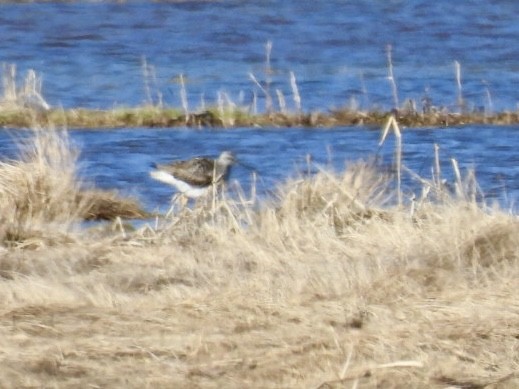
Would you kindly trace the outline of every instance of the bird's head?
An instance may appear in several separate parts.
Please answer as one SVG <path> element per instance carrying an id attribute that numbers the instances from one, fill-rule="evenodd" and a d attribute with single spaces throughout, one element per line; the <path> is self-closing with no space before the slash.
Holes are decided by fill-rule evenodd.
<path id="1" fill-rule="evenodd" d="M 235 156 L 232 152 L 228 151 L 223 151 L 218 158 L 218 163 L 221 165 L 225 166 L 229 166 L 233 165 L 236 161 L 236 157 Z"/>

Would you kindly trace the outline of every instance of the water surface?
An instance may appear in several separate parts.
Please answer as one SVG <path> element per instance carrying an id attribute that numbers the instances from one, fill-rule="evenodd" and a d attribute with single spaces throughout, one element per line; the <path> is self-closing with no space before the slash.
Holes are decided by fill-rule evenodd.
<path id="1" fill-rule="evenodd" d="M 455 105 L 457 94 L 453 61 L 461 63 L 463 95 L 472 109 L 516 109 L 519 92 L 519 24 L 516 16 L 519 12 L 519 3 L 511 0 L 454 2 L 445 0 L 433 1 L 330 0 L 321 2 L 289 0 L 231 1 L 136 2 L 122 3 L 96 2 L 0 4 L 0 61 L 17 64 L 21 75 L 30 67 L 43 75 L 44 93 L 51 105 L 69 107 L 109 108 L 115 105 L 138 105 L 149 100 L 175 106 L 180 106 L 178 74 L 185 75 L 190 108 L 195 109 L 203 96 L 207 103 L 216 102 L 218 91 L 225 91 L 235 103 L 249 104 L 255 92 L 258 97 L 258 108 L 262 109 L 264 96 L 248 77 L 250 71 L 261 81 L 265 81 L 265 43 L 272 41 L 271 67 L 272 95 L 279 88 L 291 106 L 290 70 L 296 73 L 304 110 L 326 109 L 350 104 L 352 98 L 363 107 L 391 107 L 393 103 L 387 75 L 386 46 L 392 44 L 394 69 L 400 101 L 410 97 L 418 102 L 427 93 L 438 107 Z M 148 76 L 150 96 L 145 89 L 142 67 L 143 57 L 154 69 L 156 77 Z"/>
<path id="2" fill-rule="evenodd" d="M 222 150 L 232 150 L 244 164 L 254 168 L 257 175 L 256 188 L 262 197 L 274 198 L 280 185 L 289 179 L 315 173 L 321 168 L 342 172 L 351 164 L 361 159 L 371 159 L 377 154 L 379 165 L 384 169 L 391 168 L 393 161 L 394 141 L 391 136 L 385 145 L 379 149 L 380 132 L 351 127 L 321 130 L 297 129 L 238 129 L 231 131 L 219 131 L 205 130 L 196 132 L 188 129 L 132 129 L 103 132 L 92 130 L 71 131 L 71 141 L 80 149 L 79 166 L 79 176 L 84 181 L 106 189 L 117 189 L 123 194 L 135 196 L 150 210 L 163 210 L 167 208 L 174 191 L 171 187 L 150 178 L 151 164 L 168 162 L 172 160 L 190 158 L 197 155 L 217 156 Z M 494 129 L 490 127 L 404 130 L 403 156 L 405 165 L 424 178 L 431 179 L 434 156 L 434 144 L 439 145 L 443 177 L 452 183 L 454 177 L 450 158 L 456 158 L 464 176 L 469 169 L 474 169 L 483 195 L 488 202 L 499 201 L 503 207 L 514 208 L 519 194 L 519 158 L 516 152 L 518 127 L 500 128 L 499 137 L 493 136 Z M 0 153 L 3 158 L 16 157 L 16 145 L 19 135 L 13 136 L 13 132 L 1 131 L 0 136 Z M 231 181 L 239 184 L 245 192 L 249 192 L 252 182 L 252 170 L 238 165 L 232 170 Z M 420 195 L 420 184 L 405 174 L 403 188 L 405 197 L 410 198 L 413 193 Z M 474 141 L 475 133 L 479 134 L 478 141 Z M 307 156 L 311 156 L 311 165 L 307 161 Z"/>

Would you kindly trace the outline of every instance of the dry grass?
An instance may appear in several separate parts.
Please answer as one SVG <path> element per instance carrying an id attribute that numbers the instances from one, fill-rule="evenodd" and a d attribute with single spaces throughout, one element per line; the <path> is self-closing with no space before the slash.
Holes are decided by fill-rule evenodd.
<path id="1" fill-rule="evenodd" d="M 500 209 L 489 210 L 461 196 L 438 196 L 440 202 L 424 198 L 411 209 L 392 206 L 395 197 L 388 188 L 388 179 L 367 162 L 358 162 L 339 174 L 324 170 L 310 178 L 289 182 L 279 188 L 279 199 L 271 203 L 251 204 L 249 200 L 216 199 L 193 209 L 182 209 L 154 224 L 129 233 L 117 223 L 100 232 L 56 228 L 56 221 L 79 212 L 72 201 L 63 215 L 56 209 L 49 220 L 41 218 L 47 237 L 32 245 L 4 245 L 0 257 L 0 337 L 2 360 L 0 387 L 60 387 L 341 388 L 399 388 L 403 387 L 512 388 L 519 386 L 519 304 L 517 282 L 519 275 L 519 220 Z M 68 193 L 58 186 L 55 193 Z M 0 179 L 6 187 L 5 172 Z"/>
<path id="2" fill-rule="evenodd" d="M 0 240 L 10 244 L 24 242 L 36 237 L 40 238 L 48 233 L 53 238 L 57 232 L 65 235 L 78 220 L 110 220 L 118 217 L 133 218 L 144 218 L 149 216 L 135 200 L 121 197 L 117 193 L 85 188 L 77 177 L 76 166 L 77 151 L 72 147 L 65 132 L 39 129 L 27 139 L 20 141 L 21 155 L 19 160 L 0 162 L 0 218 L 2 225 L 0 232 Z"/>
<path id="3" fill-rule="evenodd" d="M 16 65 L 3 63 L 2 66 L 2 74 L 1 78 L 3 90 L 3 93 L 0 97 L 0 109 L 9 112 L 17 111 L 25 109 L 35 112 L 46 111 L 50 109 L 50 105 L 45 100 L 42 95 L 42 78 L 38 76 L 34 70 L 29 70 L 25 76 L 24 81 L 22 85 L 17 85 L 17 72 Z"/>

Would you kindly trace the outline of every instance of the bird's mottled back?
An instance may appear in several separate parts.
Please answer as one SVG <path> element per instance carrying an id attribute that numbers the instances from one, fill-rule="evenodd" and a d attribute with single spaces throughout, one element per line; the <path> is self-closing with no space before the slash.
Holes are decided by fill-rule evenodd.
<path id="1" fill-rule="evenodd" d="M 231 166 L 236 161 L 234 156 L 230 151 L 225 151 L 215 160 L 202 157 L 194 158 L 189 160 L 175 161 L 169 164 L 157 165 L 155 169 L 169 174 L 175 178 L 193 186 L 207 186 L 220 181 L 226 177 Z"/>

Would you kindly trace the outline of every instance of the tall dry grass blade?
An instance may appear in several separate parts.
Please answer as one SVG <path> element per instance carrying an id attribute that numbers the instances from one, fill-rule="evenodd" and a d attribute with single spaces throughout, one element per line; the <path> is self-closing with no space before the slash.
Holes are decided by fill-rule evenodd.
<path id="1" fill-rule="evenodd" d="M 252 115 L 257 115 L 258 111 L 257 106 L 257 95 L 256 91 L 253 91 L 252 94 L 252 100 L 251 104 L 250 111 Z"/>
<path id="2" fill-rule="evenodd" d="M 267 113 L 271 113 L 273 110 L 273 104 L 270 89 L 272 81 L 272 75 L 273 71 L 272 70 L 271 63 L 272 41 L 268 40 L 265 46 L 265 87 L 266 97 L 265 108 Z"/>
<path id="3" fill-rule="evenodd" d="M 2 77 L 3 91 L 3 95 L 0 100 L 0 104 L 9 108 L 13 108 L 18 109 L 27 108 L 39 111 L 47 111 L 50 109 L 50 105 L 45 100 L 42 95 L 42 81 L 41 77 L 37 75 L 35 71 L 31 69 L 27 71 L 22 87 L 17 88 L 16 81 L 16 65 L 12 64 L 3 64 L 2 68 L 3 72 Z"/>
<path id="4" fill-rule="evenodd" d="M 459 62 L 458 61 L 454 61 L 455 73 L 456 82 L 457 96 L 457 105 L 461 113 L 462 111 L 463 113 L 465 106 L 463 96 L 462 88 L 461 71 L 461 66 Z"/>
<path id="5" fill-rule="evenodd" d="M 250 79 L 252 80 L 254 84 L 259 87 L 261 91 L 265 94 L 267 93 L 263 86 L 260 83 L 257 79 L 252 72 L 249 72 L 248 74 Z"/>
<path id="6" fill-rule="evenodd" d="M 257 200 L 257 174 L 254 170 L 252 173 L 252 175 L 250 187 L 250 200 L 251 204 L 256 204 Z"/>
<path id="7" fill-rule="evenodd" d="M 145 56 L 141 56 L 141 68 L 143 75 L 144 88 L 145 96 L 146 99 L 145 102 L 146 105 L 153 106 L 153 102 L 150 85 L 149 78 L 150 78 L 149 67 Z"/>
<path id="8" fill-rule="evenodd" d="M 16 65 L 12 64 L 8 64 L 4 63 L 2 66 L 2 76 L 3 92 L 3 96 L 2 100 L 6 102 L 13 102 L 13 103 L 17 101 L 16 74 Z"/>
<path id="9" fill-rule="evenodd" d="M 19 93 L 19 97 L 22 101 L 18 103 L 21 103 L 24 107 L 40 110 L 48 111 L 51 107 L 45 100 L 42 95 L 42 82 L 41 77 L 37 76 L 34 70 L 30 69 L 27 73 L 27 75 L 24 81 L 24 85 L 21 93 Z"/>
<path id="10" fill-rule="evenodd" d="M 184 112 L 185 118 L 186 123 L 189 122 L 189 115 L 190 117 L 189 111 L 189 107 L 188 103 L 186 87 L 185 84 L 183 74 L 179 74 L 180 92 L 180 96 L 182 108 Z"/>
<path id="11" fill-rule="evenodd" d="M 399 103 L 397 86 L 396 81 L 394 76 L 392 58 L 392 45 L 387 45 L 386 50 L 387 54 L 388 68 L 388 77 L 387 77 L 391 85 L 393 100 L 394 108 L 397 109 L 399 108 Z"/>
<path id="12" fill-rule="evenodd" d="M 238 110 L 237 105 L 226 92 L 222 92 L 222 98 L 225 104 L 225 110 L 224 108 L 225 113 L 224 118 L 221 119 L 226 121 L 226 127 L 231 127 L 235 125 L 236 113 Z"/>
<path id="13" fill-rule="evenodd" d="M 451 158 L 451 163 L 452 165 L 455 178 L 455 192 L 458 198 L 461 199 L 465 199 L 465 196 L 463 188 L 463 184 L 459 167 L 457 160 L 453 158 Z"/>
<path id="14" fill-rule="evenodd" d="M 381 132 L 381 138 L 380 138 L 378 146 L 380 147 L 383 146 L 393 122 L 395 116 L 391 115 L 386 122 Z"/>
<path id="15" fill-rule="evenodd" d="M 370 107 L 369 98 L 369 96 L 363 72 L 360 72 L 359 76 L 360 84 L 360 88 L 363 98 L 363 109 L 366 110 Z"/>
<path id="16" fill-rule="evenodd" d="M 434 182 L 437 188 L 441 188 L 442 184 L 441 177 L 441 169 L 439 153 L 440 148 L 438 144 L 435 143 L 433 147 L 434 147 L 434 172 L 433 176 Z"/>
<path id="17" fill-rule="evenodd" d="M 287 113 L 286 103 L 285 98 L 282 91 L 280 89 L 276 89 L 276 96 L 277 94 L 279 108 L 281 113 L 286 115 Z"/>
<path id="18" fill-rule="evenodd" d="M 222 121 L 223 122 L 225 123 L 224 118 L 225 114 L 225 110 L 223 94 L 222 91 L 218 91 L 217 94 L 217 109 L 219 114 Z"/>
<path id="19" fill-rule="evenodd" d="M 198 109 L 200 112 L 204 112 L 206 109 L 205 93 L 203 91 L 200 95 L 200 104 L 198 108 Z"/>
<path id="20" fill-rule="evenodd" d="M 400 130 L 395 118 L 393 122 L 394 124 L 394 129 L 396 137 L 397 142 L 396 143 L 396 159 L 397 181 L 397 191 L 398 205 L 402 207 L 402 196 L 403 196 L 401 188 L 402 164 L 402 138 Z"/>
<path id="21" fill-rule="evenodd" d="M 271 114 L 272 110 L 272 99 L 270 95 L 270 92 L 264 87 L 261 84 L 256 78 L 252 72 L 249 72 L 249 77 L 253 82 L 263 93 L 265 97 L 266 101 L 266 112 Z M 254 103 L 254 106 L 256 106 L 256 103 Z"/>
<path id="22" fill-rule="evenodd" d="M 489 82 L 484 80 L 483 83 L 485 87 L 485 96 L 486 100 L 485 115 L 487 116 L 492 115 L 494 111 L 493 106 L 493 101 L 492 96 L 489 85 Z"/>
<path id="23" fill-rule="evenodd" d="M 151 65 L 149 65 L 149 72 L 154 89 L 156 92 L 157 101 L 156 106 L 162 109 L 164 105 L 163 102 L 163 96 L 158 86 L 158 83 L 156 70 L 155 66 Z"/>
<path id="24" fill-rule="evenodd" d="M 475 205 L 477 200 L 478 194 L 482 194 L 481 188 L 479 187 L 474 169 L 469 169 L 469 170 L 466 176 L 465 185 L 465 191 L 466 197 L 471 204 Z"/>
<path id="25" fill-rule="evenodd" d="M 390 129 L 392 129 L 396 139 L 395 150 L 395 160 L 397 179 L 397 189 L 398 205 L 401 206 L 403 202 L 401 187 L 402 156 L 402 135 L 397 121 L 392 114 L 388 119 L 385 125 L 382 130 L 381 140 L 379 142 L 379 147 L 382 146 L 388 134 Z"/>
<path id="26" fill-rule="evenodd" d="M 350 365 L 353 354 L 353 347 L 351 347 L 348 353 L 346 360 L 343 365 L 343 366 L 339 375 L 339 378 L 342 379 L 344 378 L 347 372 Z"/>
<path id="27" fill-rule="evenodd" d="M 424 200 L 429 192 L 431 188 L 437 189 L 435 183 L 423 178 L 413 171 L 404 165 L 401 167 L 415 180 L 419 182 L 422 186 L 421 188 L 422 192 L 422 200 Z"/>
<path id="28" fill-rule="evenodd" d="M 290 82 L 295 109 L 297 114 L 301 114 L 302 111 L 301 98 L 297 84 L 297 83 L 294 71 L 290 71 Z"/>

